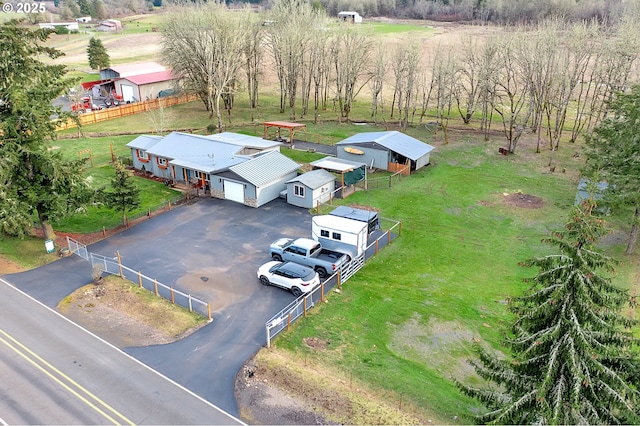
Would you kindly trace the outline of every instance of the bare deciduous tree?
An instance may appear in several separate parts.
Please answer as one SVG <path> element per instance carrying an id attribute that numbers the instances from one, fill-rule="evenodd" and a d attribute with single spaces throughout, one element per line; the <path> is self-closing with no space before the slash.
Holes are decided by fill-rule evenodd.
<path id="1" fill-rule="evenodd" d="M 156 134 L 161 135 L 170 127 L 170 123 L 174 120 L 174 111 L 170 108 L 165 107 L 165 103 L 162 99 L 158 99 L 158 104 L 157 108 L 153 109 L 148 109 L 146 114 L 147 118 L 153 129 Z"/>
<path id="2" fill-rule="evenodd" d="M 219 102 L 227 95 L 226 103 L 236 89 L 238 74 L 243 64 L 244 37 L 247 31 L 249 13 L 232 13 L 222 4 L 212 3 L 198 4 L 193 6 L 189 5 L 176 6 L 174 12 L 169 15 L 162 35 L 163 53 L 167 62 L 176 74 L 180 76 L 186 89 L 195 91 L 201 97 L 211 117 L 216 116 L 218 130 L 222 132 L 222 119 Z"/>
<path id="3" fill-rule="evenodd" d="M 269 15 L 272 23 L 267 26 L 268 37 L 267 42 L 273 56 L 280 87 L 280 112 L 284 112 L 287 105 L 290 110 L 290 118 L 295 121 L 296 115 L 295 109 L 299 90 L 298 85 L 304 85 L 309 82 L 309 72 L 306 68 L 307 55 L 312 36 L 316 30 L 324 26 L 325 16 L 323 12 L 313 9 L 310 3 L 298 0 L 281 0 L 275 4 Z"/>
<path id="4" fill-rule="evenodd" d="M 371 93 L 372 100 L 371 109 L 371 117 L 376 121 L 378 114 L 378 109 L 381 109 L 382 116 L 384 119 L 384 111 L 383 106 L 382 91 L 388 68 L 387 61 L 387 53 L 385 47 L 378 45 L 372 58 L 371 77 L 369 81 L 369 86 Z"/>
<path id="5" fill-rule="evenodd" d="M 457 63 L 457 59 L 452 55 L 451 50 L 438 46 L 433 55 L 431 65 L 431 79 L 429 91 L 431 96 L 434 100 L 438 122 L 442 129 L 445 144 L 448 144 L 448 123 L 451 113 L 451 109 L 453 105 L 455 89 L 455 79 L 456 71 L 459 67 Z"/>
<path id="6" fill-rule="evenodd" d="M 482 81 L 480 78 L 483 48 L 476 37 L 466 37 L 462 39 L 461 54 L 459 60 L 459 68 L 454 82 L 455 86 L 454 93 L 457 109 L 464 123 L 469 124 L 475 112 L 481 92 Z"/>
<path id="7" fill-rule="evenodd" d="M 396 46 L 392 58 L 391 65 L 393 72 L 395 81 L 394 88 L 394 101 L 397 105 L 399 116 L 399 126 L 402 131 L 405 131 L 407 127 L 410 108 L 412 106 L 416 96 L 417 79 L 419 78 L 419 74 L 418 70 L 421 57 L 419 46 L 415 43 L 407 42 L 402 42 Z"/>
<path id="8" fill-rule="evenodd" d="M 370 52 L 373 44 L 371 37 L 366 33 L 357 30 L 348 24 L 340 26 L 335 35 L 333 41 L 331 57 L 335 72 L 336 98 L 340 112 L 340 116 L 348 121 L 352 105 L 356 97 L 371 76 L 369 69 Z"/>
<path id="9" fill-rule="evenodd" d="M 514 153 L 518 142 L 525 130 L 530 120 L 532 108 L 529 96 L 529 79 L 524 76 L 520 60 L 518 56 L 522 51 L 521 45 L 526 42 L 526 36 L 522 31 L 500 38 L 497 53 L 497 60 L 500 65 L 492 85 L 493 92 L 491 96 L 492 108 L 501 118 L 504 134 L 507 140 L 509 153 Z"/>
<path id="10" fill-rule="evenodd" d="M 258 15 L 248 18 L 248 26 L 243 49 L 244 55 L 244 68 L 247 80 L 247 89 L 249 101 L 249 107 L 252 111 L 252 121 L 253 119 L 253 110 L 258 107 L 259 79 L 263 62 L 264 50 L 263 46 L 264 38 L 263 22 Z"/>

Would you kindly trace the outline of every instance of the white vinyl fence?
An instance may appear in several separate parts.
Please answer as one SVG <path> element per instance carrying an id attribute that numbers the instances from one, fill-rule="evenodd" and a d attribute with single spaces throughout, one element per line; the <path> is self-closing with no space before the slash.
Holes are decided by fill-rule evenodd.
<path id="1" fill-rule="evenodd" d="M 108 257 L 94 253 L 88 252 L 86 246 L 68 237 L 67 241 L 70 251 L 84 258 L 89 261 L 93 269 L 125 278 L 152 292 L 157 296 L 162 297 L 172 302 L 181 305 L 191 312 L 195 311 L 212 320 L 210 304 L 191 295 L 182 292 L 164 284 L 137 271 L 122 264 L 119 255 L 112 257 Z M 83 256 L 84 253 L 87 257 Z"/>

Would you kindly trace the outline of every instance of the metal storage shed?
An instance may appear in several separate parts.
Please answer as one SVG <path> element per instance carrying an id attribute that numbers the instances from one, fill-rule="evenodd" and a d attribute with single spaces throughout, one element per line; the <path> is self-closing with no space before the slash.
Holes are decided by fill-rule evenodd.
<path id="1" fill-rule="evenodd" d="M 124 102 L 132 102 L 141 101 L 147 99 L 156 99 L 161 91 L 173 88 L 176 77 L 172 75 L 171 71 L 168 70 L 135 75 L 122 78 L 115 81 L 115 91 L 122 96 Z"/>
<path id="2" fill-rule="evenodd" d="M 338 13 L 338 18 L 346 22 L 355 23 L 362 23 L 362 17 L 358 12 L 350 11 L 342 11 Z"/>
<path id="3" fill-rule="evenodd" d="M 430 153 L 434 147 L 398 131 L 388 131 L 386 132 L 369 132 L 356 134 L 336 144 L 338 158 L 361 162 L 370 167 L 396 172 L 405 169 L 410 162 L 410 170 L 417 170 L 429 164 L 430 160 Z"/>
<path id="4" fill-rule="evenodd" d="M 312 208 L 324 203 L 330 201 L 335 185 L 336 177 L 331 173 L 322 169 L 307 172 L 287 181 L 287 202 L 298 207 Z"/>

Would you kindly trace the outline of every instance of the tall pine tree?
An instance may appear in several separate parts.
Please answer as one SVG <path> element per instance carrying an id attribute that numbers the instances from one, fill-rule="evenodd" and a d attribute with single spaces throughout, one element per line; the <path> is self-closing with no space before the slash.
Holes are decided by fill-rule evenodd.
<path id="1" fill-rule="evenodd" d="M 94 37 L 92 37 L 89 42 L 87 50 L 89 66 L 95 70 L 100 70 L 109 67 L 110 63 L 110 58 L 106 49 L 101 40 Z"/>
<path id="2" fill-rule="evenodd" d="M 609 185 L 605 194 L 608 205 L 612 206 L 614 214 L 624 211 L 620 207 L 630 208 L 633 213 L 630 219 L 630 230 L 626 253 L 631 255 L 636 247 L 640 234 L 640 85 L 634 85 L 629 92 L 617 94 L 615 99 L 610 103 L 607 118 L 586 137 L 586 146 L 585 153 L 589 157 L 582 173 L 591 178 L 597 176 L 607 181 Z"/>
<path id="3" fill-rule="evenodd" d="M 0 233 L 22 236 L 31 231 L 34 221 L 40 221 L 46 239 L 54 239 L 55 235 L 50 221 L 74 212 L 91 200 L 92 192 L 84 181 L 81 161 L 67 161 L 57 152 L 49 149 L 56 136 L 56 126 L 67 117 L 60 108 L 52 106 L 52 101 L 71 87 L 74 81 L 65 77 L 66 69 L 64 65 L 54 65 L 42 62 L 40 58 L 47 57 L 54 59 L 63 54 L 44 45 L 50 30 L 31 30 L 21 26 L 14 20 L 0 25 Z"/>
<path id="4" fill-rule="evenodd" d="M 458 383 L 463 392 L 481 401 L 490 411 L 476 419 L 481 423 L 516 424 L 636 424 L 640 421 L 638 384 L 640 367 L 637 351 L 638 340 L 627 330 L 637 322 L 621 315 L 620 310 L 632 302 L 626 291 L 612 285 L 609 279 L 601 275 L 601 271 L 612 273 L 616 261 L 598 252 L 593 246 L 605 233 L 605 222 L 591 215 L 596 203 L 590 198 L 573 209 L 564 230 L 553 234 L 545 241 L 558 248 L 559 253 L 525 261 L 522 266 L 539 268 L 537 275 L 530 280 L 532 286 L 527 294 L 511 301 L 510 308 L 517 318 L 505 343 L 512 353 L 512 359 L 504 359 L 478 347 L 480 360 L 471 362 L 480 376 L 498 386 L 477 388 Z"/>

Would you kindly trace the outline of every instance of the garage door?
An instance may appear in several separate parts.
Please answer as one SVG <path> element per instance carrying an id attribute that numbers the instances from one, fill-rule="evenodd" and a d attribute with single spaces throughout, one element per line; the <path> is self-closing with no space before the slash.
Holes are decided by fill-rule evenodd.
<path id="1" fill-rule="evenodd" d="M 121 87 L 123 99 L 126 102 L 130 102 L 134 101 L 134 93 L 133 86 L 123 84 Z"/>
<path id="2" fill-rule="evenodd" d="M 225 199 L 235 201 L 240 203 L 244 203 L 244 185 L 237 183 L 224 180 L 224 187 Z"/>

